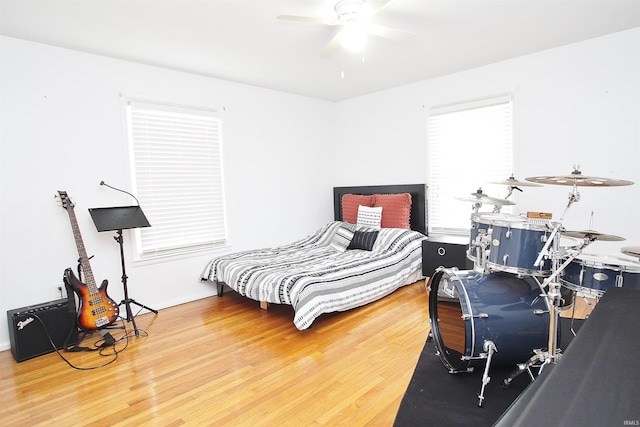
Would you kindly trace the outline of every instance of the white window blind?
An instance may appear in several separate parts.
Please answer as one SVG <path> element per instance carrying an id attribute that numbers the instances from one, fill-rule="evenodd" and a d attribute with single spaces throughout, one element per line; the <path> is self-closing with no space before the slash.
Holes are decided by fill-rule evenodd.
<path id="1" fill-rule="evenodd" d="M 470 228 L 470 218 L 473 203 L 460 201 L 455 198 L 469 196 L 480 188 L 489 196 L 501 198 L 506 196 L 508 189 L 504 186 L 487 183 L 507 179 L 513 172 L 514 143 L 513 130 L 513 102 L 510 94 L 496 97 L 430 109 L 428 119 L 428 146 L 429 232 L 438 233 L 465 234 Z M 512 213 L 512 207 L 503 206 L 501 212 Z M 492 211 L 494 206 L 483 206 L 480 211 Z"/>
<path id="2" fill-rule="evenodd" d="M 223 245 L 226 240 L 226 235 L 221 144 L 221 111 L 186 108 L 138 101 L 130 101 L 126 104 L 133 171 L 134 188 L 142 207 L 151 224 L 149 228 L 136 229 L 136 242 L 138 259 L 143 259 L 189 252 Z"/>

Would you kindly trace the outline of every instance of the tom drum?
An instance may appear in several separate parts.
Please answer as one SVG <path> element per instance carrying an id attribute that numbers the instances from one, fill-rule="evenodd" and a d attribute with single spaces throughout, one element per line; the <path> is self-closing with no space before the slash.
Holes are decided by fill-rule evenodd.
<path id="1" fill-rule="evenodd" d="M 609 287 L 628 287 L 640 289 L 640 262 L 612 256 L 597 255 L 589 254 L 581 254 L 574 259 L 563 271 L 561 281 L 562 285 L 572 290 L 579 292 L 588 297 L 597 298 L 601 298 Z"/>
<path id="2" fill-rule="evenodd" d="M 481 243 L 479 237 L 487 236 L 487 242 L 491 242 L 490 241 L 493 224 L 506 221 L 513 222 L 526 222 L 526 219 L 520 216 L 501 213 L 496 213 L 480 212 L 471 214 L 471 225 L 469 246 L 467 252 L 467 258 L 473 261 L 478 261 L 477 250 Z M 487 243 L 487 250 L 490 250 L 490 245 Z"/>
<path id="3" fill-rule="evenodd" d="M 545 225 L 526 221 L 515 221 L 508 219 L 501 221 L 496 221 L 493 225 L 489 255 L 487 264 L 491 270 L 504 271 L 521 275 L 547 276 L 551 274 L 551 263 L 549 259 L 543 259 L 539 267 L 533 265 L 551 233 Z"/>

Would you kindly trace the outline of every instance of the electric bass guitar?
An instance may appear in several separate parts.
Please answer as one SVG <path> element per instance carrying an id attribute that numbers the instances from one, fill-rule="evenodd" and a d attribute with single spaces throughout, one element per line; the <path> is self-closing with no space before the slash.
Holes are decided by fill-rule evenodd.
<path id="1" fill-rule="evenodd" d="M 108 280 L 103 280 L 101 286 L 97 287 L 90 265 L 74 211 L 74 205 L 65 191 L 58 191 L 63 206 L 68 212 L 77 248 L 80 264 L 85 277 L 86 284 L 81 282 L 75 275 L 71 268 L 67 268 L 64 273 L 63 280 L 78 296 L 79 303 L 77 323 L 80 328 L 86 331 L 99 329 L 112 323 L 117 320 L 119 313 L 119 307 L 107 294 Z"/>

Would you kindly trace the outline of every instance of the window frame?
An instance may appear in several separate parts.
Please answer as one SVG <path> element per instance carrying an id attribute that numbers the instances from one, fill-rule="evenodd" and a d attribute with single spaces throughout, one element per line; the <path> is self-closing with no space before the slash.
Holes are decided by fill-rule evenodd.
<path id="1" fill-rule="evenodd" d="M 129 172 L 132 191 L 136 195 L 152 227 L 132 229 L 133 243 L 133 264 L 151 262 L 168 258 L 180 258 L 196 256 L 203 252 L 226 250 L 229 246 L 225 195 L 223 151 L 224 107 L 206 107 L 185 105 L 159 100 L 153 100 L 131 96 L 123 98 L 123 108 L 128 152 Z M 134 129 L 132 121 L 132 110 L 136 105 L 145 109 L 155 109 L 163 114 L 187 117 L 191 114 L 200 118 L 213 119 L 209 135 L 193 137 L 201 142 L 190 143 L 188 149 L 184 148 L 185 138 L 166 143 L 167 147 L 181 148 L 178 157 L 171 157 L 167 165 L 176 167 L 177 172 L 160 172 L 168 177 L 176 173 L 180 174 L 180 168 L 191 166 L 192 156 L 199 151 L 193 147 L 205 140 L 212 144 L 209 148 L 210 153 L 203 153 L 205 167 L 210 167 L 208 176 L 190 177 L 180 181 L 171 181 L 171 188 L 153 189 L 155 172 L 141 172 L 141 167 L 136 158 L 139 148 L 134 140 Z M 190 234 L 186 232 L 182 235 L 181 229 L 185 224 L 177 224 L 177 213 L 188 212 L 188 216 L 193 214 L 189 208 L 194 206 L 202 208 L 214 216 L 201 215 L 205 220 L 195 220 L 194 227 L 201 223 L 216 223 L 214 235 L 209 238 L 203 238 L 194 234 L 200 231 L 188 227 Z M 168 216 L 159 213 L 163 206 L 167 207 L 166 195 L 179 193 L 178 187 L 186 188 L 194 179 L 202 185 L 211 184 L 215 188 L 211 191 L 205 191 L 216 195 L 183 195 L 183 200 L 175 202 Z M 179 210 L 177 206 L 186 203 L 187 209 Z M 199 196 L 205 200 L 204 204 L 198 205 Z M 173 244 L 164 239 L 176 239 Z M 145 173 L 148 182 L 143 184 Z M 177 166 L 182 160 L 186 163 Z"/>

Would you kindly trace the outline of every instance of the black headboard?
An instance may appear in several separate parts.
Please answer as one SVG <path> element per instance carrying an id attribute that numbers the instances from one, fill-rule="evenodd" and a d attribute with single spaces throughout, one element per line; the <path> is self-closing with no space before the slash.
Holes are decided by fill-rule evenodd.
<path id="1" fill-rule="evenodd" d="M 410 222 L 411 229 L 415 230 L 427 235 L 427 209 L 426 184 L 410 184 L 408 185 L 388 185 L 368 186 L 334 187 L 334 220 L 338 221 L 342 220 L 342 208 L 341 203 L 343 194 L 356 194 L 363 195 L 384 194 L 411 193 L 412 203 Z"/>

